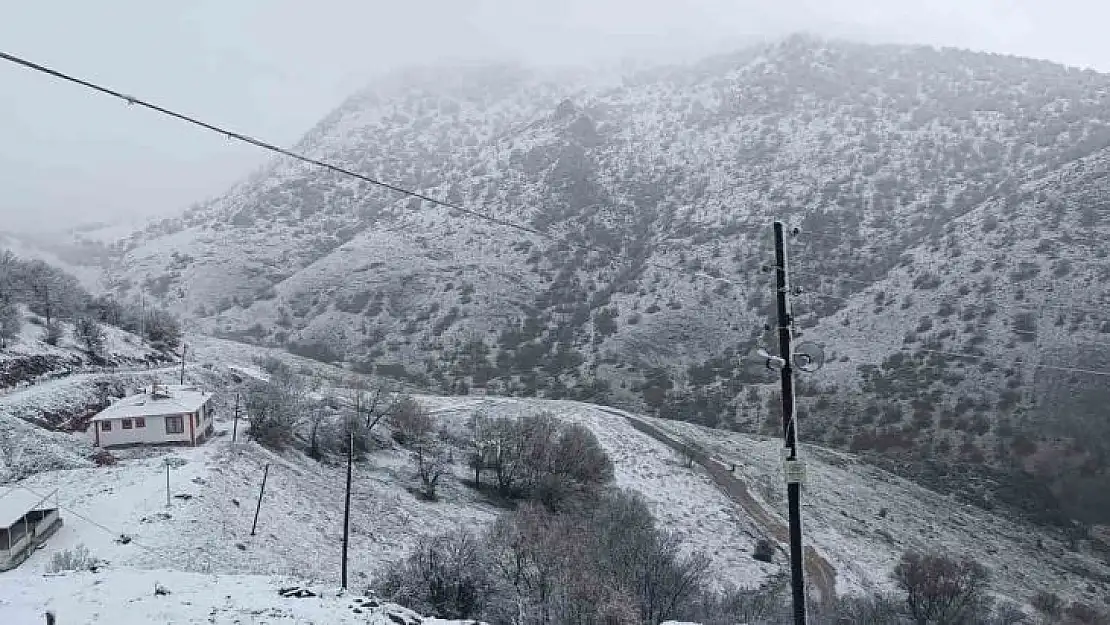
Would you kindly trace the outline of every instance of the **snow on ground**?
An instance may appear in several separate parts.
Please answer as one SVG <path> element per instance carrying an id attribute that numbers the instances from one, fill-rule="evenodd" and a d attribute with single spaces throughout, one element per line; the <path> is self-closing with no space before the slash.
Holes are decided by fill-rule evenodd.
<path id="1" fill-rule="evenodd" d="M 891 589 L 890 573 L 905 549 L 941 550 L 957 556 L 969 556 L 992 569 L 995 589 L 1017 602 L 1025 602 L 1039 589 L 1099 603 L 1107 590 L 1104 581 L 1101 590 L 1090 580 L 1110 578 L 1110 565 L 1095 557 L 1069 550 L 1063 540 L 1045 528 L 1032 526 L 1017 518 L 989 512 L 959 502 L 867 464 L 850 454 L 806 446 L 807 477 L 802 496 L 803 533 L 836 566 L 839 594 Z M 667 433 L 697 441 L 725 463 L 736 463 L 736 475 L 747 481 L 752 492 L 786 519 L 780 439 L 726 433 L 680 422 L 642 418 Z"/>
<path id="2" fill-rule="evenodd" d="M 280 457 L 247 441 L 232 445 L 226 434 L 196 448 L 180 448 L 164 454 L 142 454 L 113 466 L 40 473 L 17 484 L 45 496 L 55 493 L 65 524 L 43 550 L 31 557 L 20 569 L 43 571 L 53 551 L 86 545 L 93 554 L 116 565 L 233 574 L 280 574 L 321 581 L 338 581 L 343 507 L 345 467 L 326 465 L 295 454 Z M 437 533 L 462 525 L 481 526 L 491 521 L 498 510 L 460 486 L 448 485 L 441 502 L 427 504 L 405 489 L 413 481 L 408 464 L 400 454 L 385 452 L 356 467 L 352 500 L 350 569 L 356 585 L 364 585 L 385 563 L 402 556 L 420 535 Z M 266 463 L 270 466 L 256 536 L 249 535 Z M 166 505 L 166 458 L 170 460 L 170 505 Z M 125 545 L 116 541 L 121 533 L 133 539 Z"/>
<path id="3" fill-rule="evenodd" d="M 336 588 L 310 588 L 316 597 L 282 597 L 278 590 L 298 584 L 295 579 L 252 575 L 221 575 L 165 570 L 110 569 L 95 573 L 85 572 L 46 576 L 24 574 L 0 577 L 0 621 L 13 624 L 41 623 L 46 610 L 54 611 L 59 623 L 72 623 L 124 625 L 176 624 L 312 623 L 322 625 L 357 623 L 367 625 L 446 625 L 463 622 L 420 617 L 407 609 L 391 604 L 382 604 L 358 593 L 343 594 Z M 157 596 L 154 589 L 159 586 L 170 593 Z"/>
<path id="4" fill-rule="evenodd" d="M 490 416 L 513 416 L 549 412 L 560 419 L 584 425 L 595 434 L 615 465 L 615 481 L 618 486 L 638 491 L 644 496 L 663 528 L 674 531 L 684 538 L 690 548 L 702 550 L 712 558 L 712 577 L 719 582 L 748 587 L 757 586 L 779 569 L 778 565 L 756 561 L 751 557 L 756 541 L 764 535 L 741 510 L 715 486 L 711 478 L 699 467 L 687 468 L 669 447 L 632 428 L 626 420 L 595 406 L 578 402 L 490 398 L 450 398 L 419 396 L 420 400 L 441 420 L 468 420 L 477 409 Z"/>

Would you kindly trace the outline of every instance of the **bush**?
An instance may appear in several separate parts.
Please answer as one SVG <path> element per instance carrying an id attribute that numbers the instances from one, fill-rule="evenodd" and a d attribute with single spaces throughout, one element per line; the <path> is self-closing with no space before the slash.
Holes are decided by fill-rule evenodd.
<path id="1" fill-rule="evenodd" d="M 1040 613 L 1048 617 L 1057 618 L 1061 615 L 1063 608 L 1063 602 L 1060 597 L 1056 593 L 1044 591 L 1040 591 L 1031 599 L 1031 605 Z"/>
<path id="2" fill-rule="evenodd" d="M 989 606 L 989 599 L 986 593 L 989 576 L 988 571 L 980 564 L 968 558 L 956 560 L 937 554 L 923 554 L 911 551 L 905 553 L 894 571 L 894 579 L 897 585 L 906 595 L 906 609 L 911 618 L 920 625 L 972 622 L 974 618 L 986 612 Z"/>
<path id="3" fill-rule="evenodd" d="M 656 623 L 690 614 L 698 598 L 700 585 L 705 581 L 708 560 L 699 554 L 682 555 L 681 542 L 673 535 L 655 528 L 655 520 L 639 495 L 616 490 L 597 500 L 594 508 L 558 514 L 536 504 L 526 505 L 499 520 L 486 537 L 492 560 L 504 587 L 516 597 L 514 603 L 525 611 L 523 623 Z"/>
<path id="4" fill-rule="evenodd" d="M 12 300 L 5 298 L 0 298 L 0 349 L 6 349 L 9 342 L 17 337 L 20 333 L 22 322 L 21 316 L 18 308 Z"/>
<path id="5" fill-rule="evenodd" d="M 46 322 L 45 327 L 44 341 L 50 345 L 57 345 L 64 333 L 61 324 L 55 320 Z"/>
<path id="6" fill-rule="evenodd" d="M 773 561 L 775 550 L 775 546 L 773 542 L 767 539 L 759 539 L 756 544 L 752 556 L 755 560 L 769 563 Z"/>
<path id="7" fill-rule="evenodd" d="M 382 596 L 425 614 L 447 619 L 469 619 L 487 616 L 496 603 L 500 590 L 492 575 L 485 547 L 478 537 L 466 530 L 457 530 L 448 533 L 430 537 L 421 537 L 410 555 L 402 561 L 391 566 L 379 583 L 378 589 Z"/>
<path id="8" fill-rule="evenodd" d="M 416 441 L 413 446 L 412 461 L 422 487 L 421 493 L 427 500 L 434 501 L 437 497 L 437 488 L 439 481 L 443 475 L 449 472 L 450 468 L 449 452 L 443 443 L 430 437 L 425 437 Z"/>
<path id="9" fill-rule="evenodd" d="M 474 469 L 478 484 L 483 471 L 491 471 L 500 494 L 507 497 L 536 498 L 554 509 L 576 495 L 591 494 L 596 488 L 612 479 L 613 465 L 591 431 L 581 425 L 560 423 L 549 414 L 539 414 L 516 419 L 506 418 L 494 419 L 476 417 L 470 464 Z"/>
<path id="10" fill-rule="evenodd" d="M 399 444 L 404 445 L 418 441 L 423 439 L 431 433 L 434 427 L 434 420 L 413 398 L 405 396 L 399 399 L 390 418 L 390 423 L 393 429 L 393 437 Z"/>
<path id="11" fill-rule="evenodd" d="M 93 317 L 86 315 L 82 315 L 76 319 L 74 327 L 75 336 L 82 344 L 90 355 L 99 356 L 103 350 L 106 338 L 105 332 L 97 321 Z"/>
<path id="12" fill-rule="evenodd" d="M 46 568 L 46 573 L 58 573 L 66 571 L 76 571 L 93 570 L 100 566 L 101 562 L 90 554 L 87 548 L 84 544 L 79 544 L 74 549 L 55 552 Z"/>

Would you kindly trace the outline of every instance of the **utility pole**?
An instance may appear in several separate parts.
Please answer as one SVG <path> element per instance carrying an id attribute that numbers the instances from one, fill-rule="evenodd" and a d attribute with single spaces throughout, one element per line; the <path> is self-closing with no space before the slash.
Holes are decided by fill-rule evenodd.
<path id="1" fill-rule="evenodd" d="M 800 511 L 800 495 L 802 463 L 798 455 L 796 419 L 794 411 L 793 356 L 791 345 L 793 320 L 789 302 L 788 266 L 784 241 L 784 224 L 777 220 L 774 225 L 776 292 L 778 319 L 777 326 L 779 338 L 779 355 L 783 362 L 781 373 L 784 449 L 784 469 L 788 493 L 789 532 L 794 624 L 805 625 L 806 621 L 804 566 Z"/>
<path id="2" fill-rule="evenodd" d="M 258 518 L 262 502 L 265 487 L 268 476 L 268 472 L 270 467 L 270 463 L 266 463 L 264 471 L 264 475 L 257 504 L 256 511 L 252 525 L 251 536 L 256 535 L 256 530 Z"/>
<path id="3" fill-rule="evenodd" d="M 353 453 L 354 447 L 354 438 L 353 431 L 349 433 L 349 442 L 347 464 L 346 485 L 342 553 L 341 576 L 341 587 L 346 591 L 347 585 L 349 532 L 350 510 L 352 478 Z"/>
<path id="4" fill-rule="evenodd" d="M 237 392 L 235 398 L 234 410 L 233 431 L 233 436 L 232 441 L 233 445 L 236 441 L 237 433 L 237 425 L 239 417 L 239 404 L 240 396 Z"/>
<path id="5" fill-rule="evenodd" d="M 169 507 L 171 506 L 170 473 L 170 463 L 168 459 L 164 461 L 166 469 L 166 506 Z"/>
<path id="6" fill-rule="evenodd" d="M 182 344 L 181 363 L 180 381 L 180 385 L 184 385 L 185 377 L 185 370 L 187 349 L 187 345 L 183 342 Z"/>

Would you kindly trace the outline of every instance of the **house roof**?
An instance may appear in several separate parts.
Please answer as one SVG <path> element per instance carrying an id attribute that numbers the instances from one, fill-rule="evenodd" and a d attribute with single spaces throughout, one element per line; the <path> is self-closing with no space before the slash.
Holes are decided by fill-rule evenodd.
<path id="1" fill-rule="evenodd" d="M 12 526 L 30 511 L 38 509 L 55 509 L 57 505 L 40 505 L 47 498 L 18 487 L 13 487 L 7 492 L 0 496 L 0 528 L 7 528 Z"/>
<path id="2" fill-rule="evenodd" d="M 94 416 L 90 421 L 101 421 L 114 419 L 153 416 L 170 415 L 194 412 L 211 398 L 212 394 L 191 386 L 168 385 L 158 387 L 159 394 L 153 395 L 147 391 L 121 399 Z"/>

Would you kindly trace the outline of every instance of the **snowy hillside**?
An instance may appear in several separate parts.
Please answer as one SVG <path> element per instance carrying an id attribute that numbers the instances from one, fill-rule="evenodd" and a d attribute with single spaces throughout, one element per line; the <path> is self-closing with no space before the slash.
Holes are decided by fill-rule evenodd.
<path id="1" fill-rule="evenodd" d="M 1106 449 L 1085 444 L 1090 418 L 1076 428 L 1040 414 L 1060 386 L 1046 368 L 1009 374 L 1015 360 L 1099 370 L 1106 328 L 1098 319 L 1107 294 L 1105 211 L 1110 77 L 1040 61 L 946 49 L 864 45 L 800 36 L 701 62 L 597 80 L 499 66 L 426 70 L 381 81 L 350 98 L 303 137 L 299 151 L 535 229 L 534 235 L 408 199 L 299 163 L 280 160 L 220 198 L 137 232 L 114 247 L 110 286 L 125 295 L 144 292 L 193 317 L 201 330 L 372 371 L 443 393 L 482 385 L 503 394 L 593 401 L 709 425 L 759 432 L 773 417 L 774 396 L 740 361 L 755 346 L 774 299 L 760 266 L 770 260 L 768 224 L 777 217 L 801 226 L 803 234 L 791 245 L 800 286 L 797 326 L 835 355 L 829 367 L 799 388 L 818 442 L 874 454 L 907 473 L 940 485 L 924 456 L 969 467 L 1010 493 L 1021 493 L 1029 480 L 1052 520 L 1110 521 L 1110 505 L 1094 490 L 1107 475 Z M 979 356 L 962 369 L 950 355 L 908 356 L 902 350 L 918 346 Z M 1084 406 L 1097 405 L 1097 379 L 1081 378 Z M 1059 309 L 1065 304 L 1085 310 L 1082 320 Z M 1094 466 L 1090 475 L 1074 476 L 1077 466 Z M 1001 496 L 1017 507 L 1022 497 Z"/>
<path id="2" fill-rule="evenodd" d="M 23 480 L 2 485 L 52 497 L 60 504 L 65 525 L 18 570 L 0 575 L 0 609 L 19 615 L 36 615 L 49 608 L 64 614 L 93 610 L 92 623 L 162 617 L 172 613 L 185 622 L 230 622 L 251 615 L 279 622 L 365 622 L 372 610 L 355 613 L 354 599 L 388 563 L 405 554 L 419 537 L 461 526 L 484 528 L 502 509 L 460 481 L 468 473 L 459 456 L 435 503 L 414 496 L 416 480 L 406 452 L 396 447 L 377 451 L 356 466 L 351 528 L 352 597 L 336 598 L 343 497 L 343 466 L 314 460 L 294 452 L 277 455 L 246 439 L 230 443 L 228 396 L 242 377 L 254 375 L 256 348 L 236 347 L 224 341 L 196 339 L 201 361 L 187 370 L 190 380 L 221 390 L 216 437 L 199 448 L 117 451 L 118 464 L 44 466 Z M 754 588 L 788 567 L 780 532 L 783 510 L 778 441 L 643 417 L 579 402 L 524 399 L 420 396 L 442 427 L 464 429 L 475 414 L 517 416 L 544 412 L 590 428 L 613 460 L 617 485 L 641 492 L 662 526 L 679 533 L 688 548 L 711 553 L 713 580 Z M 889 588 L 891 567 L 905 549 L 942 547 L 972 557 L 992 568 L 995 591 L 1020 603 L 1039 590 L 1053 590 L 1070 599 L 1101 597 L 1110 571 L 1104 562 L 1068 549 L 1061 535 L 961 504 L 868 465 L 853 456 L 813 448 L 804 510 L 812 581 L 819 596 L 869 593 Z M 98 572 L 42 577 L 54 553 L 82 545 L 107 564 Z M 73 375 L 62 387 L 53 382 L 37 386 L 43 397 L 79 397 L 89 389 L 88 380 Z M 25 447 L 26 453 L 84 453 L 81 434 L 52 434 L 52 448 Z M 278 598 L 277 588 L 295 584 L 325 591 L 323 598 Z M 675 448 L 675 441 L 695 440 L 707 453 L 689 467 Z M 753 548 L 761 538 L 779 545 L 770 563 L 752 558 Z M 329 386 L 342 385 L 348 375 L 318 363 L 316 373 Z M 270 466 L 255 537 L 250 532 L 265 466 Z M 167 460 L 170 467 L 170 505 L 166 503 Z M 156 582 L 172 594 L 155 596 Z M 172 369 L 151 373 L 172 376 Z"/>

